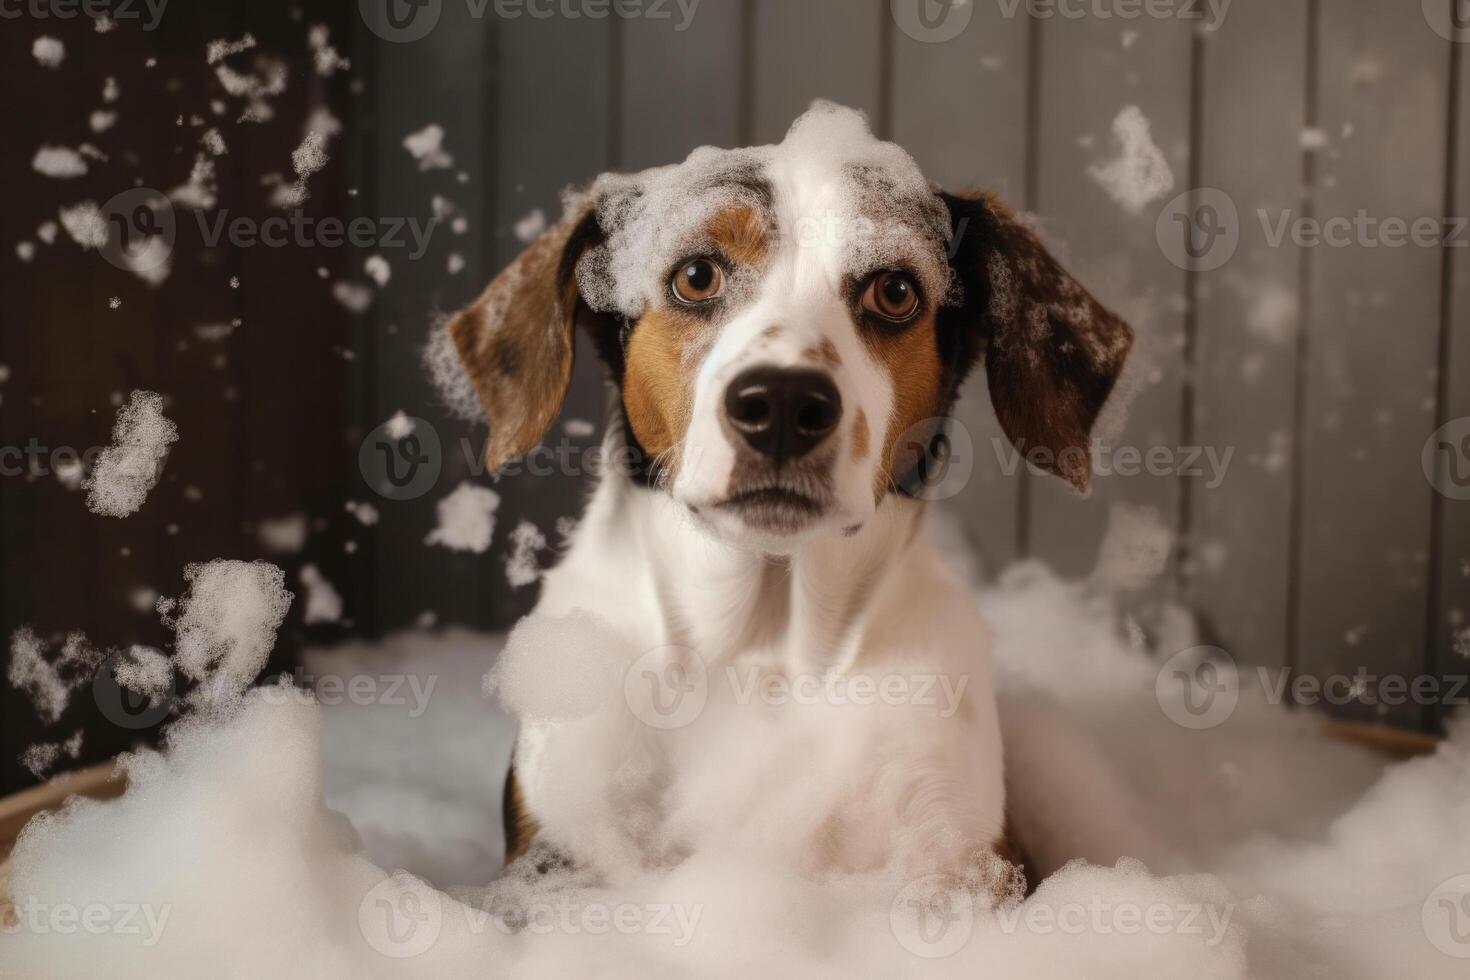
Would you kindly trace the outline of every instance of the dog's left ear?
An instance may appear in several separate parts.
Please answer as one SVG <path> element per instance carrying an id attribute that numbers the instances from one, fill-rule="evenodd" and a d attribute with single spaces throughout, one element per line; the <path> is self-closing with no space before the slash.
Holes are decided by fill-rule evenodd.
<path id="1" fill-rule="evenodd" d="M 446 327 L 489 420 L 490 430 L 485 463 L 491 474 L 535 447 L 559 414 L 571 379 L 575 331 L 579 310 L 586 310 L 579 297 L 575 267 L 585 253 L 600 237 L 594 209 L 585 208 L 568 215 L 545 232 L 491 282 L 478 299 L 453 317 Z"/>
<path id="2" fill-rule="evenodd" d="M 1029 461 L 1063 477 L 1083 491 L 1091 478 L 1090 433 L 1118 378 L 1134 337 L 1129 326 L 1098 303 L 1076 279 L 1066 272 L 1027 226 L 993 196 L 940 195 L 951 217 L 951 264 L 964 292 L 961 306 L 941 308 L 941 327 L 956 345 L 957 374 L 963 375 L 978 357 L 984 357 L 992 402 L 1004 432 Z"/>

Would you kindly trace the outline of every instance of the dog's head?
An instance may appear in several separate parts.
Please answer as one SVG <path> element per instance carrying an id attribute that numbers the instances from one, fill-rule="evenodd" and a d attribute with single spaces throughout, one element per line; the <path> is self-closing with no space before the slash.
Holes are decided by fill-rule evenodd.
<path id="1" fill-rule="evenodd" d="M 583 324 L 612 371 L 641 475 L 723 535 L 780 551 L 811 534 L 863 526 L 887 494 L 900 491 L 916 456 L 903 443 L 948 411 L 969 368 L 983 357 L 996 414 L 1011 441 L 1081 489 L 1091 477 L 1088 435 L 1131 346 L 1131 332 L 1059 266 L 1029 229 L 990 196 L 951 196 L 933 189 L 904 150 L 873 139 L 859 113 L 820 103 L 798 120 L 781 145 L 739 150 L 698 149 L 684 163 L 631 175 L 605 175 L 570 200 L 566 215 L 492 282 L 480 299 L 449 322 L 449 332 L 491 421 L 487 465 L 493 470 L 534 447 L 555 419 L 570 380 L 575 326 Z"/>

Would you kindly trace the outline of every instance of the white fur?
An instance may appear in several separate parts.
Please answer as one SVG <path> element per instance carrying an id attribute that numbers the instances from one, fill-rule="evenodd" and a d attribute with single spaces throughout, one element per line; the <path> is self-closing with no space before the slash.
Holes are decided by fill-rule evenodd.
<path id="1" fill-rule="evenodd" d="M 526 720 L 516 753 L 517 779 L 546 842 L 631 868 L 660 863 L 695 845 L 785 854 L 794 866 L 815 870 L 861 870 L 894 864 L 913 871 L 960 870 L 1003 832 L 1004 800 L 1001 744 L 984 626 L 960 583 L 949 572 L 923 531 L 923 504 L 890 496 L 862 532 L 852 537 L 822 535 L 797 545 L 785 566 L 707 533 L 670 497 L 613 479 L 600 485 L 563 563 L 547 575 L 535 616 L 564 616 L 583 609 L 608 624 L 607 648 L 644 670 L 696 650 L 709 676 L 709 702 L 693 724 L 673 730 L 652 729 L 627 710 L 604 710 L 573 719 Z M 943 678 L 963 695 L 949 716 L 927 705 L 786 704 L 741 702 L 727 679 L 752 669 L 783 676 Z"/>

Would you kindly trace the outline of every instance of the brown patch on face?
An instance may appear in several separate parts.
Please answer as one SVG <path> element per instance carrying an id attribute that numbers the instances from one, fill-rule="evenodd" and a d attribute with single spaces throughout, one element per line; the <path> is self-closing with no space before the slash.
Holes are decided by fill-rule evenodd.
<path id="1" fill-rule="evenodd" d="M 666 452 L 682 440 L 690 424 L 694 397 L 693 380 L 697 372 L 695 363 L 708 348 L 708 323 L 673 309 L 660 308 L 649 311 L 633 329 L 628 345 L 623 390 L 623 402 L 629 425 L 645 451 L 654 458 Z"/>
<path id="2" fill-rule="evenodd" d="M 705 231 L 731 261 L 748 266 L 757 266 L 763 263 L 768 253 L 769 243 L 766 223 L 760 211 L 749 206 L 735 205 L 724 209 L 715 215 L 706 226 Z"/>
<path id="3" fill-rule="evenodd" d="M 865 458 L 869 450 L 870 433 L 865 411 L 859 408 L 856 418 L 855 416 L 852 440 L 852 450 L 854 460 L 861 460 Z"/>
<path id="4" fill-rule="evenodd" d="M 841 358 L 833 341 L 829 338 L 823 338 L 820 344 L 808 347 L 802 353 L 802 357 L 822 364 L 830 369 L 835 369 L 841 366 Z"/>
<path id="5" fill-rule="evenodd" d="M 864 339 L 877 362 L 890 375 L 894 398 L 893 410 L 884 438 L 877 491 L 879 497 L 891 489 L 902 474 L 893 472 L 895 449 L 899 435 L 924 420 L 937 416 L 945 397 L 944 372 L 939 350 L 934 316 L 931 311 L 910 326 L 897 332 L 870 330 L 863 330 Z"/>
<path id="6" fill-rule="evenodd" d="M 760 335 L 762 339 L 769 340 L 773 340 L 780 336 L 784 329 L 777 325 L 772 325 L 764 329 Z"/>

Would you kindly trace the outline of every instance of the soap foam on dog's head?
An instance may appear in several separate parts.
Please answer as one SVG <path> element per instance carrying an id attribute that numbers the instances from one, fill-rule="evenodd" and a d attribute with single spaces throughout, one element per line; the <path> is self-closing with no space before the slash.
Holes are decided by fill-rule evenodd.
<path id="1" fill-rule="evenodd" d="M 631 174 L 603 174 L 586 193 L 567 198 L 569 213 L 593 205 L 607 239 L 578 268 L 578 282 L 588 306 L 636 320 L 667 291 L 666 274 L 675 260 L 700 244 L 700 231 L 713 216 L 730 207 L 743 206 L 767 213 L 783 243 L 835 247 L 842 252 L 844 264 L 858 275 L 887 265 L 898 254 L 910 255 L 921 267 L 925 288 L 942 297 L 951 293 L 951 277 L 944 260 L 944 243 L 949 231 L 948 215 L 911 156 L 898 145 L 874 138 L 861 112 L 820 101 L 795 121 L 781 144 L 726 150 L 707 146 L 695 149 L 684 162 Z"/>

